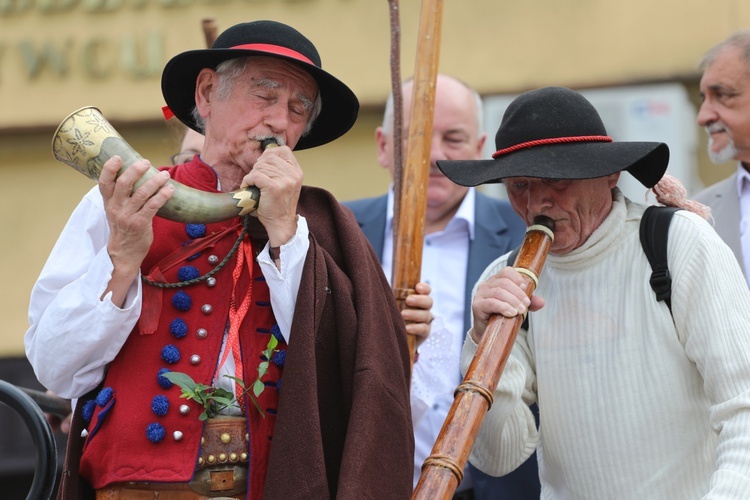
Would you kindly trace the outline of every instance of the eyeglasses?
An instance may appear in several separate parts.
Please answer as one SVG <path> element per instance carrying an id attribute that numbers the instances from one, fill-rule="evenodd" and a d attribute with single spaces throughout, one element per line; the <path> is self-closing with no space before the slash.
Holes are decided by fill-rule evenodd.
<path id="1" fill-rule="evenodd" d="M 190 162 L 197 153 L 193 151 L 186 151 L 175 154 L 170 157 L 172 166 L 174 166 Z"/>

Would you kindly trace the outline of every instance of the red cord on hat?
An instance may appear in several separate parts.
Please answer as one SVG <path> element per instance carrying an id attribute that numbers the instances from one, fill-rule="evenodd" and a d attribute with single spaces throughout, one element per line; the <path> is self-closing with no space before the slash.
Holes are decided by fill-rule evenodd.
<path id="1" fill-rule="evenodd" d="M 544 139 L 535 140 L 522 143 L 496 151 L 492 156 L 495 159 L 503 155 L 522 149 L 542 145 L 577 142 L 613 142 L 612 138 L 608 136 L 576 136 L 574 137 L 564 137 Z"/>
<path id="2" fill-rule="evenodd" d="M 294 50 L 286 47 L 271 44 L 255 43 L 250 44 L 244 44 L 231 47 L 231 49 L 254 50 L 276 54 L 285 56 L 316 66 L 309 58 Z"/>

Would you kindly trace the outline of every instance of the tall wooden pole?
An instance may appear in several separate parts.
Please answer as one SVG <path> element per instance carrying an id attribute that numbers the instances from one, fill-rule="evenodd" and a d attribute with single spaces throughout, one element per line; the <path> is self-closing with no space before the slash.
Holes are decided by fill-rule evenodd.
<path id="1" fill-rule="evenodd" d="M 207 48 L 211 48 L 216 39 L 218 35 L 218 26 L 214 18 L 204 18 L 202 21 L 202 27 L 204 34 Z"/>
<path id="2" fill-rule="evenodd" d="M 414 293 L 416 284 L 420 281 L 430 163 L 430 155 L 436 81 L 438 69 L 443 0 L 423 0 L 421 10 L 410 119 L 407 143 L 406 163 L 400 176 L 394 178 L 394 192 L 399 193 L 397 203 L 394 208 L 394 238 L 392 287 L 400 309 L 404 310 L 406 297 Z M 408 338 L 412 363 L 415 350 L 415 341 L 411 334 Z"/>
<path id="3" fill-rule="evenodd" d="M 392 127 L 394 195 L 394 215 L 400 213 L 401 178 L 403 174 L 403 142 L 402 138 L 403 120 L 403 109 L 402 86 L 400 67 L 401 63 L 400 52 L 400 37 L 399 0 L 388 0 L 391 35 L 390 65 L 391 71 L 391 88 L 393 99 L 393 122 Z M 398 217 L 394 216 L 393 223 L 393 234 L 398 234 Z"/>

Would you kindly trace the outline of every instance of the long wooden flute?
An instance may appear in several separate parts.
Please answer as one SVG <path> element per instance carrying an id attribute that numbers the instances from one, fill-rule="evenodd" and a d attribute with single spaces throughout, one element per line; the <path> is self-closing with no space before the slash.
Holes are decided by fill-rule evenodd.
<path id="1" fill-rule="evenodd" d="M 493 401 L 493 394 L 511 351 L 524 317 L 520 315 L 510 318 L 494 314 L 490 319 L 462 383 L 456 389 L 453 403 L 430 455 L 422 466 L 422 474 L 410 499 L 430 500 L 443 499 L 450 500 L 463 478 L 463 471 L 483 420 Z M 541 271 L 554 236 L 554 222 L 549 218 L 541 216 L 536 218 L 527 231 L 514 266 L 522 275 L 527 285 L 527 296 L 531 296 L 536 287 Z"/>

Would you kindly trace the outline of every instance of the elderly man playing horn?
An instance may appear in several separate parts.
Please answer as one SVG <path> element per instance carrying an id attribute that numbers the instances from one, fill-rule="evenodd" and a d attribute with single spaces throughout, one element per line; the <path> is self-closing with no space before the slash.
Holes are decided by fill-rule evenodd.
<path id="1" fill-rule="evenodd" d="M 669 160 L 666 144 L 642 142 L 611 142 L 594 107 L 574 90 L 553 87 L 526 92 L 509 105 L 497 133 L 494 160 L 437 162 L 447 176 L 462 185 L 504 181 L 513 209 L 529 223 L 542 214 L 555 222 L 554 239 L 534 295 L 528 300 L 520 273 L 501 257 L 488 267 L 474 291 L 472 328 L 463 349 L 462 368 L 465 372 L 493 314 L 511 317 L 531 311 L 527 327 L 520 330 L 469 460 L 489 474 L 506 474 L 537 449 L 543 499 L 750 498 L 750 321 L 750 295 L 734 255 L 703 218 L 686 210 L 675 211 L 668 232 L 668 265 L 671 278 L 671 311 L 648 286 L 651 268 L 639 240 L 639 225 L 646 206 L 629 201 L 615 186 L 624 169 L 650 189 L 663 176 Z M 537 401 L 540 415 L 539 431 L 527 406 Z"/>
<path id="2" fill-rule="evenodd" d="M 62 397 L 77 398 L 61 492 L 67 498 L 117 498 L 405 498 L 410 494 L 413 447 L 409 400 L 409 360 L 404 322 L 376 257 L 351 213 L 324 190 L 302 186 L 302 172 L 293 151 L 325 144 L 344 134 L 356 120 L 359 103 L 347 86 L 322 69 L 318 53 L 310 41 L 288 25 L 259 20 L 227 28 L 210 49 L 188 51 L 174 57 L 165 67 L 161 87 L 170 110 L 186 125 L 205 134 L 204 150 L 185 165 L 164 169 L 133 191 L 134 182 L 150 168 L 147 162 L 137 162 L 116 178 L 122 160 L 116 156 L 105 163 L 97 189 L 89 193 L 73 214 L 33 290 L 25 346 L 40 381 Z M 171 198 L 181 195 L 169 179 L 211 194 L 254 186 L 261 192 L 255 216 L 208 223 L 196 219 L 187 224 L 154 216 Z M 218 395 L 230 418 L 211 418 L 195 400 L 181 398 L 185 377 L 205 387 L 191 390 Z M 416 329 L 428 328 L 430 296 L 414 296 Z M 261 142 L 273 138 L 279 147 L 262 149 Z"/>

